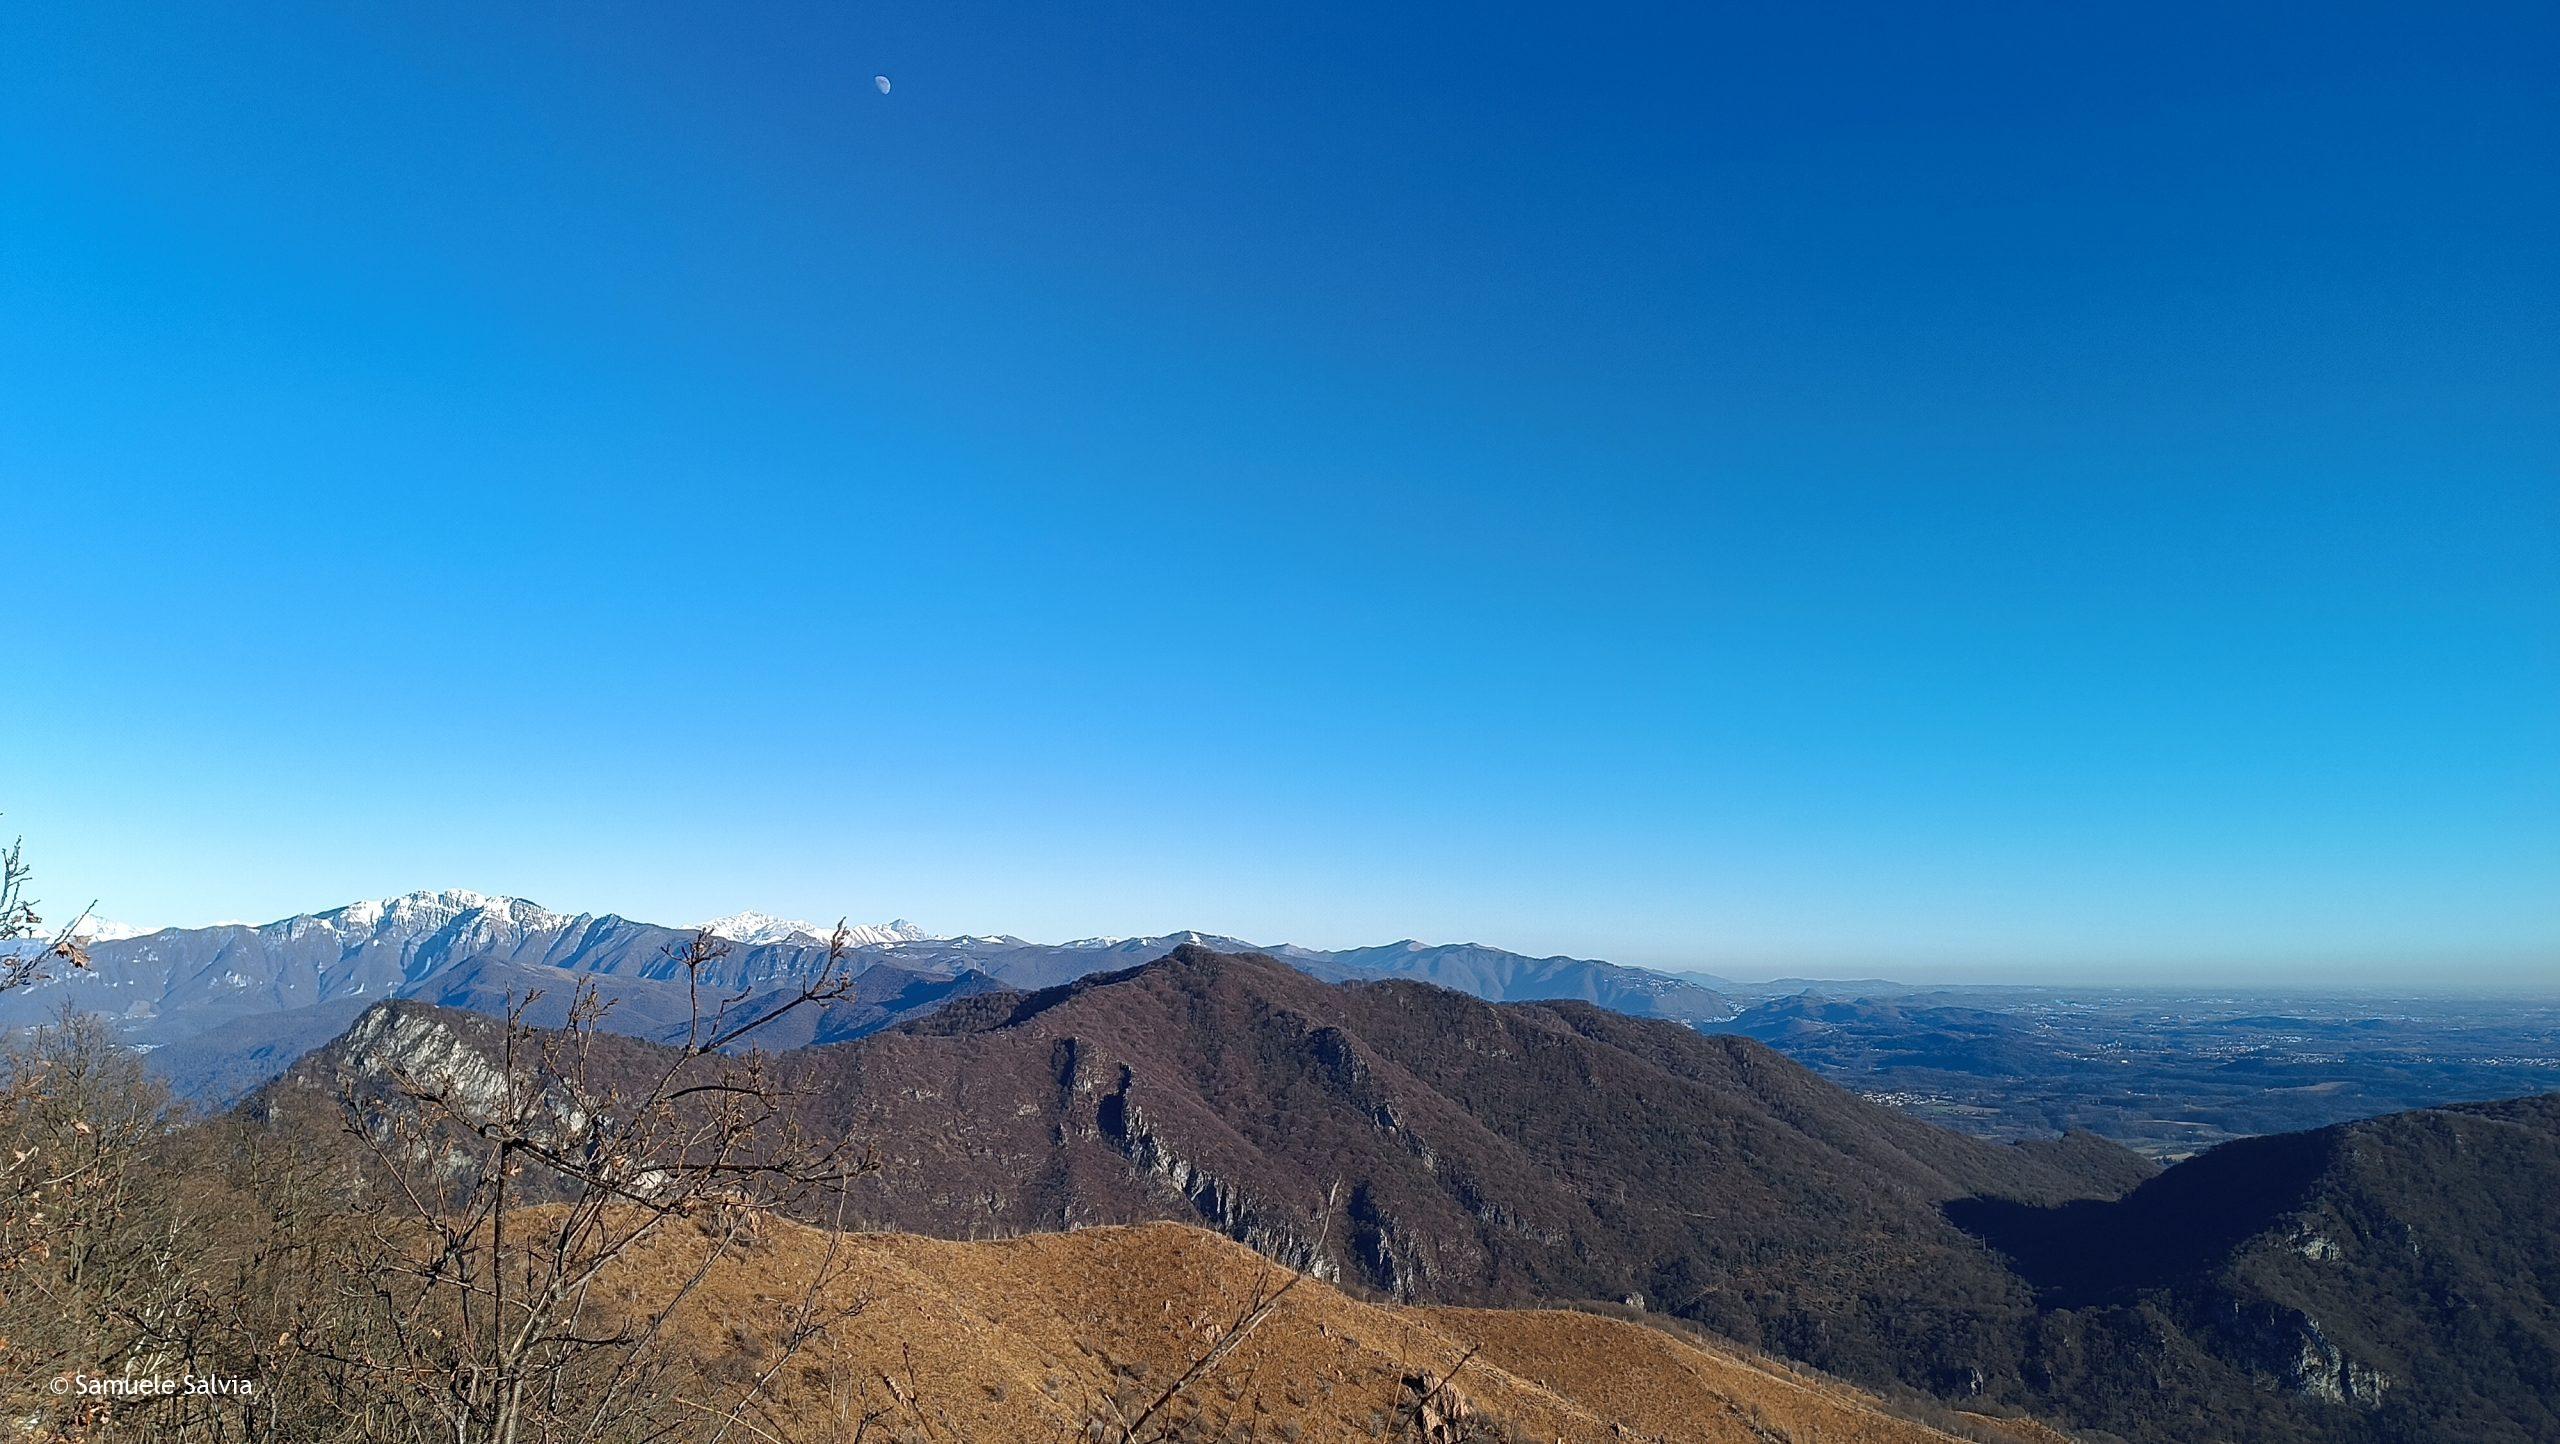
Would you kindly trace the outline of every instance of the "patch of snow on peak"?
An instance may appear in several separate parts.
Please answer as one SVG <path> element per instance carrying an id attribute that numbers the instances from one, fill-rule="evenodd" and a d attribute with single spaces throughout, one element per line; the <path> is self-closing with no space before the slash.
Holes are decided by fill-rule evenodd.
<path id="1" fill-rule="evenodd" d="M 835 926 L 781 918 L 756 911 L 748 910 L 699 924 L 698 928 L 730 941 L 752 946 L 786 942 L 796 939 L 823 942 L 831 940 Z M 876 946 L 924 940 L 928 936 L 922 928 L 902 918 L 885 924 L 846 926 L 847 941 L 850 946 Z"/>
<path id="2" fill-rule="evenodd" d="M 757 945 L 786 941 L 795 937 L 816 938 L 824 936 L 816 924 L 779 918 L 752 909 L 697 924 L 697 929 L 737 943 Z"/>

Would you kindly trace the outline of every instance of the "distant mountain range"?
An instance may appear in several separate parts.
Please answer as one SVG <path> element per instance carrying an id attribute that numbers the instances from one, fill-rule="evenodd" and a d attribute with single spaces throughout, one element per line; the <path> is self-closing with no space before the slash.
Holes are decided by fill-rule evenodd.
<path id="1" fill-rule="evenodd" d="M 0 996 L 0 1031 L 40 1020 L 67 1003 L 106 1016 L 179 1092 L 204 1100 L 232 1099 L 335 1035 L 370 1002 L 396 996 L 486 1012 L 538 989 L 537 1021 L 554 1021 L 579 983 L 595 983 L 612 1002 L 611 1028 L 655 1040 L 681 1035 L 691 1002 L 675 959 L 696 932 L 612 915 L 557 913 L 520 898 L 444 889 L 357 903 L 260 925 L 222 924 L 117 937 L 101 927 L 90 944 L 91 970 L 56 969 L 48 984 Z M 1198 933 L 1043 944 L 1005 936 L 934 937 L 900 920 L 845 929 L 860 982 L 852 999 L 793 1019 L 794 1033 L 769 1047 L 842 1041 L 929 1011 L 951 998 L 998 987 L 1037 988 L 1153 960 L 1187 943 L 1243 952 L 1254 944 Z M 1410 941 L 1338 952 L 1281 945 L 1263 950 L 1326 980 L 1399 977 L 1426 979 L 1497 1001 L 1575 999 L 1626 1012 L 1704 1025 L 1736 1013 L 1724 996 L 1684 977 L 1592 960 L 1528 957 L 1474 944 L 1428 945 Z M 699 982 L 724 997 L 781 992 L 823 965 L 833 927 L 744 912 L 698 925 L 731 945 Z"/>

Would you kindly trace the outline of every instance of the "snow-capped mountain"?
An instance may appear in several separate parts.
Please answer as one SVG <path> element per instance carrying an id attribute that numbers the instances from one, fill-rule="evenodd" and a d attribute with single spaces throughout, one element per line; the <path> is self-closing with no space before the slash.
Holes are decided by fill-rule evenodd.
<path id="1" fill-rule="evenodd" d="M 280 931 L 290 941 L 318 933 L 348 944 L 406 944 L 431 937 L 462 920 L 466 936 L 456 940 L 466 945 L 513 944 L 532 934 L 557 929 L 572 920 L 521 898 L 487 895 L 467 890 L 416 891 L 389 899 L 363 901 L 315 914 L 302 915 L 265 925 L 260 932 Z"/>
<path id="2" fill-rule="evenodd" d="M 545 948 L 583 920 L 550 912 L 526 900 L 445 889 L 365 901 L 258 925 L 228 924 L 112 934 L 102 928 L 88 939 L 88 950 L 103 966 L 90 970 L 60 970 L 26 997 L 0 999 L 0 1027 L 14 1020 L 13 1013 L 56 1007 L 46 989 L 72 989 L 78 1006 L 123 1020 L 129 1026 L 187 1018 L 211 1025 L 233 1015 L 300 1007 L 344 997 L 385 994 L 459 959 Z"/>
<path id="3" fill-rule="evenodd" d="M 88 944 L 94 967 L 50 969 L 37 985 L 0 993 L 0 1032 L 41 1021 L 64 1004 L 108 1018 L 129 1043 L 157 1058 L 198 1058 L 193 1070 L 163 1069 L 184 1087 L 215 1097 L 232 1082 L 250 1082 L 335 1033 L 363 1008 L 384 997 L 461 997 L 494 1010 L 536 993 L 551 1007 L 593 985 L 615 1002 L 624 1025 L 645 1031 L 695 996 L 694 983 L 721 996 L 774 992 L 829 965 L 821 938 L 782 927 L 778 941 L 742 942 L 694 976 L 680 961 L 695 932 L 608 915 L 558 913 L 521 898 L 444 888 L 362 901 L 266 923 L 174 928 Z M 875 966 L 923 930 L 902 922 L 857 933 L 858 971 Z M 941 972 L 955 982 L 964 969 Z"/>
<path id="4" fill-rule="evenodd" d="M 144 935 L 151 930 L 85 914 L 70 927 L 72 939 L 83 944 L 118 942 Z M 0 954 L 23 954 L 43 951 L 56 939 L 56 930 L 50 923 L 39 926 L 35 935 L 29 937 L 0 941 Z"/>
<path id="5" fill-rule="evenodd" d="M 796 940 L 823 942 L 831 941 L 834 926 L 781 918 L 757 911 L 748 910 L 698 924 L 698 928 L 730 941 L 751 945 L 775 944 Z M 904 919 L 897 919 L 883 925 L 847 925 L 848 943 L 856 947 L 880 946 L 925 940 L 929 935 L 922 928 Z"/>

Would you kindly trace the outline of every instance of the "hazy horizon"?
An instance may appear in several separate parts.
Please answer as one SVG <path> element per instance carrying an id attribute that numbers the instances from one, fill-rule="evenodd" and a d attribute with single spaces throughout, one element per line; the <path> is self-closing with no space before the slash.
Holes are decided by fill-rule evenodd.
<path id="1" fill-rule="evenodd" d="M 746 908 L 1059 938 L 1176 926 L 1332 947 L 1417 937 L 1726 973 L 2517 990 L 2560 972 L 2560 129 L 2551 118 L 2549 12 L 1764 11 L 1482 16 L 1335 5 L 1173 14 L 1141 7 L 369 8 L 297 4 L 247 13 L 32 4 L 1 20 L 0 475 L 12 525 L 12 705 L 0 711 L 0 835 L 25 834 L 42 898 L 140 922 L 284 915 L 420 887 L 477 886 L 564 907 L 690 920 Z"/>

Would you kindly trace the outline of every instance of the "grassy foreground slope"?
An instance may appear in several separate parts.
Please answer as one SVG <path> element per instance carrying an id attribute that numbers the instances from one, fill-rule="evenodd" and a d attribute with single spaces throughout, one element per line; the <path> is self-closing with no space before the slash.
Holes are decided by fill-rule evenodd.
<path id="1" fill-rule="evenodd" d="M 1288 1275 L 1247 1248 L 1192 1226 L 1163 1223 L 965 1243 L 892 1233 L 838 1236 L 839 1295 L 863 1311 L 781 1373 L 756 1426 L 781 1439 L 962 1439 L 996 1444 L 1077 1439 L 1094 1419 L 1142 1410 Z M 1639 1323 L 1563 1311 L 1417 1308 L 1367 1304 L 1313 1278 L 1301 1280 L 1159 1417 L 1170 1439 L 1356 1440 L 1417 1437 L 1410 1422 L 1418 1377 L 1462 1401 L 1455 1440 L 1728 1442 L 1817 1439 L 1838 1444 L 1922 1444 L 1956 1437 L 1888 1413 L 1873 1395 Z M 772 1345 L 764 1326 L 826 1260 L 829 1234 L 780 1225 L 711 1276 L 674 1317 L 681 1349 L 713 1373 L 760 1367 Z M 633 1262 L 632 1283 L 648 1298 L 684 1273 L 699 1241 L 680 1234 Z"/>

